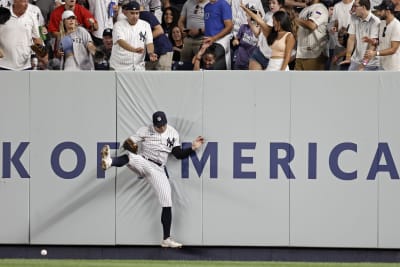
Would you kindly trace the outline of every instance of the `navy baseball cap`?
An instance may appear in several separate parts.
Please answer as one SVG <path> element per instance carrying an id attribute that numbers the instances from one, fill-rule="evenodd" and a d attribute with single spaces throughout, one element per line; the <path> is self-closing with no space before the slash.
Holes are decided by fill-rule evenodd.
<path id="1" fill-rule="evenodd" d="M 125 10 L 136 10 L 140 11 L 140 7 L 139 3 L 138 3 L 135 1 L 131 1 L 127 3 L 122 6 L 122 9 Z"/>
<path id="2" fill-rule="evenodd" d="M 114 31 L 110 28 L 106 28 L 103 32 L 102 36 L 105 37 L 103 36 L 108 36 L 112 37 L 112 31 Z"/>
<path id="3" fill-rule="evenodd" d="M 159 127 L 163 126 L 167 124 L 167 119 L 165 113 L 161 111 L 158 111 L 154 113 L 152 117 L 153 119 L 153 125 L 157 127 Z"/>

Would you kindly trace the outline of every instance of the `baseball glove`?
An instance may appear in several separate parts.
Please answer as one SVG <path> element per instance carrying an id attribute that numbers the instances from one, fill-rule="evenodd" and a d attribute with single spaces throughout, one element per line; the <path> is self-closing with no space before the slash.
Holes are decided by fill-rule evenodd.
<path id="1" fill-rule="evenodd" d="M 47 55 L 47 51 L 46 47 L 39 44 L 35 44 L 31 45 L 31 48 L 35 53 L 38 57 L 43 57 Z"/>
<path id="2" fill-rule="evenodd" d="M 125 140 L 123 144 L 123 148 L 128 151 L 132 153 L 137 154 L 138 146 L 136 143 L 129 138 Z"/>
<path id="3" fill-rule="evenodd" d="M 0 7 L 0 25 L 3 24 L 4 24 L 10 19 L 11 15 L 11 13 L 9 9 L 2 7 Z"/>

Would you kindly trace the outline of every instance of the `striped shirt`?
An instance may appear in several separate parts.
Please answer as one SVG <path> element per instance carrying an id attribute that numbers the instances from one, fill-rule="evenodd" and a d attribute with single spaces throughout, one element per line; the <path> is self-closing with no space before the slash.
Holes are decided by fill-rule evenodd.
<path id="1" fill-rule="evenodd" d="M 355 35 L 355 40 L 356 40 L 355 44 L 356 46 L 352 56 L 351 61 L 361 64 L 368 46 L 368 43 L 362 41 L 363 37 L 375 38 L 379 38 L 379 31 L 380 19 L 374 15 L 370 12 L 368 16 L 364 19 L 358 18 L 352 20 L 348 31 L 350 35 Z M 379 60 L 375 57 L 368 62 L 367 66 L 379 66 Z"/>
<path id="2" fill-rule="evenodd" d="M 179 135 L 177 131 L 171 126 L 167 124 L 167 129 L 161 134 L 155 131 L 153 125 L 142 127 L 136 132 L 136 134 L 130 137 L 135 143 L 140 143 L 140 154 L 147 158 L 165 165 L 167 161 L 169 155 L 174 147 L 180 146 Z"/>
<path id="3" fill-rule="evenodd" d="M 299 26 L 297 33 L 298 41 L 296 58 L 303 58 L 307 59 L 314 58 L 318 58 L 321 54 L 326 49 L 326 45 L 328 41 L 327 27 L 328 19 L 328 10 L 324 5 L 320 3 L 316 3 L 306 7 L 299 13 L 299 18 L 305 20 L 311 20 L 318 26 L 313 32 L 307 28 Z"/>
<path id="4" fill-rule="evenodd" d="M 144 21 L 139 19 L 135 25 L 131 25 L 126 19 L 122 19 L 114 24 L 113 35 L 113 44 L 112 51 L 110 59 L 110 65 L 113 69 L 118 70 L 145 70 L 145 66 L 146 45 L 153 43 L 153 37 L 151 29 L 149 24 Z M 129 44 L 135 48 L 144 48 L 145 52 L 141 53 L 130 52 L 119 46 L 120 45 L 116 42 L 121 39 L 126 41 Z"/>

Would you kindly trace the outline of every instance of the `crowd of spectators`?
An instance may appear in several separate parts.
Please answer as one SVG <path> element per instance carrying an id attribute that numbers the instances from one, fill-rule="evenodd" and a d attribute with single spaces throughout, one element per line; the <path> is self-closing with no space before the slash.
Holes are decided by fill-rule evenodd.
<path id="1" fill-rule="evenodd" d="M 134 71 L 167 70 L 264 70 L 269 71 L 310 70 L 339 70 L 366 71 L 381 70 L 400 71 L 400 0 L 0 0 L 0 70 L 130 70 Z M 40 46 L 48 53 L 43 54 L 34 49 Z"/>

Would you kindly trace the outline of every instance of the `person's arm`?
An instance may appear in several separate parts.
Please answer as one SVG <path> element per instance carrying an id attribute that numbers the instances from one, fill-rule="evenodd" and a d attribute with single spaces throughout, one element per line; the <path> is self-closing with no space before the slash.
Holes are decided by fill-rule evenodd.
<path id="1" fill-rule="evenodd" d="M 242 3 L 241 2 L 241 7 L 247 15 L 248 15 L 255 21 L 257 25 L 259 25 L 260 30 L 262 31 L 266 39 L 268 37 L 272 29 L 269 25 L 268 26 L 258 12 L 257 14 L 253 12 Z M 259 34 L 259 32 L 257 33 L 253 31 L 257 38 Z M 253 30 L 253 28 L 251 29 Z M 255 28 L 254 29 L 255 31 Z"/>
<path id="2" fill-rule="evenodd" d="M 307 20 L 302 19 L 300 18 L 296 18 L 295 21 L 297 25 L 310 30 L 311 31 L 313 31 L 318 28 L 318 26 L 314 21 L 309 19 Z"/>
<path id="3" fill-rule="evenodd" d="M 289 33 L 285 41 L 285 50 L 284 59 L 282 63 L 281 69 L 282 71 L 286 70 L 291 58 L 291 54 L 293 49 L 295 45 L 295 39 L 292 33 Z"/>
<path id="4" fill-rule="evenodd" d="M 154 53 L 154 45 L 153 43 L 149 43 L 147 44 L 146 45 L 147 53 L 149 56 L 150 61 L 155 62 L 153 61 L 157 61 L 158 57 L 158 55 Z"/>
<path id="5" fill-rule="evenodd" d="M 297 7 L 304 8 L 306 7 L 306 3 L 304 2 L 292 0 L 285 0 L 285 5 L 289 7 Z"/>
<path id="6" fill-rule="evenodd" d="M 155 38 L 165 33 L 164 32 L 164 31 L 161 25 L 162 24 L 159 24 L 155 26 L 152 31 L 153 37 L 154 38 Z"/>
<path id="7" fill-rule="evenodd" d="M 94 42 L 88 42 L 87 47 L 87 48 L 91 55 L 94 55 L 96 52 L 96 46 L 92 43 Z"/>
<path id="8" fill-rule="evenodd" d="M 196 55 L 194 56 L 192 60 L 192 64 L 194 65 L 193 70 L 200 70 L 201 68 L 201 64 L 202 58 L 206 50 L 211 44 L 212 43 L 203 43 L 200 48 Z"/>
<path id="9" fill-rule="evenodd" d="M 371 59 L 376 56 L 389 56 L 394 54 L 399 49 L 400 45 L 400 41 L 391 41 L 391 47 L 386 49 L 380 50 L 378 51 L 377 49 L 376 51 L 372 50 L 368 50 L 366 51 L 366 55 L 368 59 Z"/>
<path id="10" fill-rule="evenodd" d="M 206 43 L 211 43 L 211 44 L 218 40 L 222 38 L 231 32 L 233 28 L 233 24 L 232 20 L 228 19 L 229 20 L 224 20 L 224 24 L 225 26 L 220 32 L 213 36 L 211 36 L 205 37 L 203 42 Z"/>
<path id="11" fill-rule="evenodd" d="M 136 48 L 130 45 L 129 43 L 122 39 L 119 39 L 117 42 L 118 45 L 122 48 L 130 52 L 139 53 L 143 53 L 144 51 L 144 49 L 142 47 Z M 154 52 L 154 49 L 153 50 Z"/>
<path id="12" fill-rule="evenodd" d="M 345 60 L 339 63 L 339 65 L 346 64 L 350 63 L 351 59 L 351 56 L 354 49 L 356 43 L 355 34 L 350 34 L 348 38 L 346 50 Z"/>
<path id="13" fill-rule="evenodd" d="M 198 136 L 192 143 L 192 146 L 188 148 L 184 149 L 181 148 L 181 146 L 177 146 L 172 149 L 171 154 L 172 154 L 178 159 L 183 159 L 188 157 L 189 156 L 204 143 L 204 139 L 202 136 Z"/>
<path id="14" fill-rule="evenodd" d="M 186 17 L 181 15 L 178 20 L 178 26 L 181 30 L 181 32 L 184 32 L 184 30 L 186 27 Z"/>

